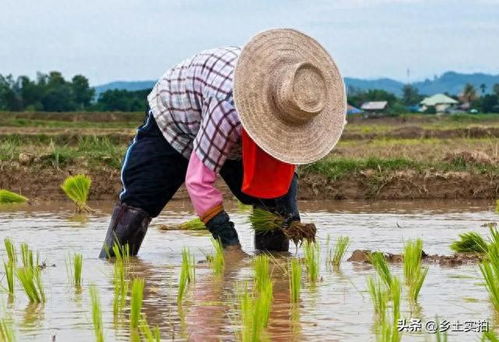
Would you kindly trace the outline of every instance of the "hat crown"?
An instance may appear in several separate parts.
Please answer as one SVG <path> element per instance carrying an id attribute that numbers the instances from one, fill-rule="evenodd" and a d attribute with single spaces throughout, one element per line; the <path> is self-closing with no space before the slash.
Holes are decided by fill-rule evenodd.
<path id="1" fill-rule="evenodd" d="M 275 88 L 274 101 L 278 109 L 282 119 L 287 122 L 297 124 L 304 124 L 310 121 L 323 110 L 326 104 L 326 86 L 323 74 L 320 69 L 308 62 L 300 62 L 292 64 L 287 64 L 279 70 L 280 77 L 277 77 L 278 83 Z"/>

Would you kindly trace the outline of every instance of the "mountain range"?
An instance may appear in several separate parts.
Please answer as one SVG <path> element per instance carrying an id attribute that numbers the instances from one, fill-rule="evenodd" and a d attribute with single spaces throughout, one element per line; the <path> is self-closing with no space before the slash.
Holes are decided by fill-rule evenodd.
<path id="1" fill-rule="evenodd" d="M 437 93 L 446 93 L 457 96 L 468 82 L 476 88 L 478 94 L 482 92 L 482 85 L 486 86 L 484 89 L 487 94 L 491 92 L 494 84 L 499 84 L 499 75 L 495 75 L 480 73 L 467 74 L 448 71 L 440 76 L 413 83 L 411 84 L 418 89 L 420 94 L 429 95 Z M 357 89 L 361 90 L 378 89 L 382 89 L 400 96 L 402 93 L 402 89 L 405 83 L 388 78 L 370 79 L 363 79 L 346 77 L 345 82 L 348 89 Z M 114 89 L 122 89 L 132 91 L 152 88 L 156 81 L 117 81 L 97 86 L 94 87 L 97 95 L 107 90 Z"/>

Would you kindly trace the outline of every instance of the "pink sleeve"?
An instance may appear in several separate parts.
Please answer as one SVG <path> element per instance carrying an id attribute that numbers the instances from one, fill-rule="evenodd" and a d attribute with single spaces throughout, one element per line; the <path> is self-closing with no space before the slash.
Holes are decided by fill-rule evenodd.
<path id="1" fill-rule="evenodd" d="M 186 187 L 197 215 L 205 222 L 204 218 L 208 219 L 214 212 L 223 209 L 222 205 L 223 199 L 222 193 L 214 186 L 217 176 L 216 172 L 213 171 L 203 164 L 195 152 L 192 152 L 190 158 L 185 179 Z"/>

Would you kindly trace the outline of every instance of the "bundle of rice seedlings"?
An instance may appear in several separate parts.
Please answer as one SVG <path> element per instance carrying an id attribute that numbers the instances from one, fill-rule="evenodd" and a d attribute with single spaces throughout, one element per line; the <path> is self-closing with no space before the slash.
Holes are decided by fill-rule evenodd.
<path id="1" fill-rule="evenodd" d="M 39 267 L 35 266 L 33 267 L 27 267 L 19 268 L 16 273 L 18 279 L 22 285 L 26 294 L 27 294 L 28 298 L 31 303 L 45 303 L 45 295 L 41 277 L 41 272 Z"/>
<path id="2" fill-rule="evenodd" d="M 14 342 L 16 340 L 15 337 L 13 326 L 11 321 L 6 319 L 7 318 L 3 318 L 1 319 L 0 320 L 0 341 L 10 342 Z"/>
<path id="3" fill-rule="evenodd" d="M 143 278 L 135 278 L 132 283 L 132 288 L 130 304 L 130 328 L 135 331 L 138 327 L 141 316 L 142 305 L 143 301 L 143 292 L 145 283 Z"/>
<path id="4" fill-rule="evenodd" d="M 17 264 L 17 256 L 14 244 L 13 243 L 9 238 L 5 238 L 4 240 L 4 244 L 5 248 L 8 258 L 8 262 L 10 263 Z"/>
<path id="5" fill-rule="evenodd" d="M 268 255 L 264 254 L 259 254 L 261 255 L 256 256 L 253 261 L 254 273 L 255 285 L 256 291 L 260 292 L 264 285 L 269 282 L 271 277 L 270 270 L 270 259 Z"/>
<path id="6" fill-rule="evenodd" d="M 297 245 L 303 243 L 303 241 L 308 241 L 315 242 L 316 228 L 314 224 L 307 224 L 296 221 L 291 222 L 288 227 L 285 223 L 285 219 L 279 215 L 260 208 L 254 208 L 249 217 L 249 221 L 252 228 L 258 233 L 266 233 L 281 229 L 287 237 Z"/>
<path id="7" fill-rule="evenodd" d="M 104 340 L 103 326 L 102 315 L 101 304 L 99 294 L 97 289 L 95 285 L 91 285 L 90 288 L 91 305 L 92 315 L 92 319 L 94 331 L 95 338 L 97 342 L 103 342 Z"/>
<path id="8" fill-rule="evenodd" d="M 300 297 L 301 284 L 302 268 L 301 264 L 299 260 L 293 257 L 289 263 L 288 268 L 290 273 L 289 276 L 290 297 L 291 303 L 296 303 L 299 301 Z"/>
<path id="9" fill-rule="evenodd" d="M 336 242 L 334 249 L 330 250 L 328 254 L 329 254 L 329 264 L 330 262 L 333 266 L 334 271 L 335 270 L 339 270 L 340 268 L 341 262 L 345 254 L 349 244 L 349 237 L 347 236 L 340 236 Z"/>
<path id="10" fill-rule="evenodd" d="M 93 211 L 88 207 L 87 202 L 89 192 L 91 184 L 91 179 L 87 175 L 79 175 L 71 176 L 65 179 L 65 180 L 61 186 L 61 188 L 68 197 L 75 203 L 76 207 L 76 212 L 80 213 Z"/>
<path id="11" fill-rule="evenodd" d="M 206 230 L 206 227 L 204 223 L 198 218 L 194 218 L 194 219 L 184 222 L 180 224 L 172 225 L 166 225 L 164 224 L 159 227 L 159 229 L 164 230 Z"/>
<path id="12" fill-rule="evenodd" d="M 145 315 L 142 315 L 142 317 L 139 323 L 139 329 L 142 336 L 143 341 L 150 342 L 160 342 L 161 338 L 160 331 L 158 326 L 155 326 L 152 330 L 150 327 L 146 319 Z"/>
<path id="13" fill-rule="evenodd" d="M 481 235 L 475 232 L 468 232 L 459 235 L 460 239 L 453 242 L 450 247 L 453 251 L 463 253 L 487 253 L 487 243 Z"/>
<path id="14" fill-rule="evenodd" d="M 71 283 L 76 287 L 81 287 L 82 281 L 82 276 L 83 258 L 82 254 L 76 253 L 71 256 L 68 256 L 66 262 L 67 273 Z"/>
<path id="15" fill-rule="evenodd" d="M 409 288 L 409 296 L 412 301 L 417 301 L 418 296 L 423 283 L 426 277 L 428 272 L 428 268 L 423 268 L 422 263 L 423 243 L 421 239 L 418 239 L 414 241 L 408 241 L 405 245 L 404 249 L 403 264 L 403 268 L 406 286 L 407 284 Z"/>
<path id="16" fill-rule="evenodd" d="M 179 278 L 178 292 L 177 297 L 177 304 L 181 304 L 183 300 L 188 287 L 190 283 L 195 281 L 195 261 L 194 257 L 187 247 L 182 250 L 182 259 L 181 270 Z"/>
<path id="17" fill-rule="evenodd" d="M 253 206 L 251 205 L 245 204 L 239 201 L 237 201 L 237 208 L 239 212 L 250 212 L 252 210 Z"/>
<path id="18" fill-rule="evenodd" d="M 319 280 L 320 260 L 320 246 L 318 242 L 314 243 L 314 242 L 305 241 L 304 246 L 304 258 L 305 264 L 307 271 L 309 280 L 313 283 Z"/>
<path id="19" fill-rule="evenodd" d="M 24 203 L 28 201 L 28 198 L 10 191 L 4 189 L 0 189 L 0 204 L 15 204 Z"/>
<path id="20" fill-rule="evenodd" d="M 392 278 L 391 272 L 384 256 L 382 252 L 374 252 L 369 255 L 369 259 L 373 267 L 376 271 L 381 280 L 382 280 L 388 289 L 390 289 L 392 285 L 392 281 L 393 277 Z"/>
<path id="21" fill-rule="evenodd" d="M 224 272 L 225 262 L 223 248 L 221 242 L 212 238 L 211 241 L 214 248 L 215 253 L 214 255 L 210 257 L 209 261 L 214 274 L 216 275 L 220 275 Z"/>

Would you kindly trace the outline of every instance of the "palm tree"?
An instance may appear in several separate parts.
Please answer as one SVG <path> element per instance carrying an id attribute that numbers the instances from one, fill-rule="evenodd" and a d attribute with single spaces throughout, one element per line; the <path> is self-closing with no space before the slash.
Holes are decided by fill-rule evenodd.
<path id="1" fill-rule="evenodd" d="M 482 95 L 484 95 L 487 87 L 486 84 L 482 83 L 480 86 L 481 91 Z"/>
<path id="2" fill-rule="evenodd" d="M 468 102 L 469 103 L 476 99 L 477 97 L 476 91 L 473 85 L 469 83 L 467 83 L 464 88 L 462 95 L 462 98 L 464 102 Z"/>

